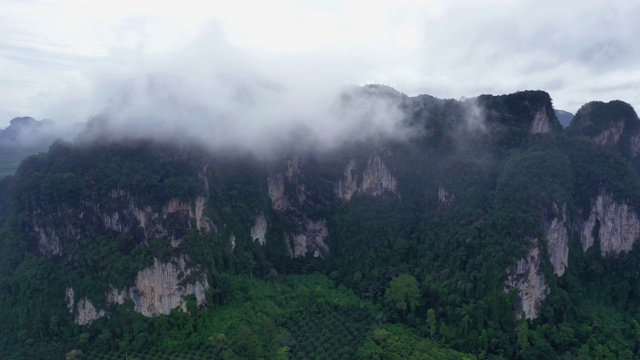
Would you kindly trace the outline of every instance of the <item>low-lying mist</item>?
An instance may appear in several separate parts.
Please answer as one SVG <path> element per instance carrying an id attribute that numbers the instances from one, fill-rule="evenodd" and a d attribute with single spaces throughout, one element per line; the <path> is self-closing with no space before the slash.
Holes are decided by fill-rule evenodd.
<path id="1" fill-rule="evenodd" d="M 150 139 L 166 142 L 195 142 L 213 151 L 230 151 L 247 152 L 260 157 L 267 157 L 289 148 L 305 151 L 327 151 L 348 143 L 386 139 L 404 139 L 417 132 L 407 126 L 400 106 L 404 95 L 386 87 L 349 85 L 349 81 L 357 78 L 357 61 L 350 57 L 338 58 L 293 54 L 284 59 L 250 53 L 233 47 L 216 31 L 210 31 L 178 53 L 167 55 L 159 59 L 140 58 L 135 69 L 102 76 L 96 87 L 96 111 L 78 141 L 85 144 L 97 141 L 117 142 L 128 139 Z"/>

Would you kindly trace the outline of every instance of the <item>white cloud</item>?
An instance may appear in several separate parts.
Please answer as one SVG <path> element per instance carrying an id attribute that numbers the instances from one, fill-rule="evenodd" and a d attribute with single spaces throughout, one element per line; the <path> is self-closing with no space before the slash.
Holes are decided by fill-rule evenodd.
<path id="1" fill-rule="evenodd" d="M 408 94 L 428 93 L 440 97 L 471 97 L 484 93 L 506 93 L 527 89 L 539 89 L 549 91 L 557 107 L 573 112 L 586 101 L 620 99 L 640 108 L 640 95 L 631 85 L 640 81 L 640 64 L 636 60 L 640 51 L 640 3 L 622 0 L 595 1 L 507 0 L 464 1 L 460 0 L 402 1 L 381 0 L 325 1 L 299 0 L 267 1 L 113 1 L 47 0 L 20 1 L 4 0 L 0 7 L 0 91 L 0 123 L 20 114 L 72 122 L 83 120 L 96 113 L 105 97 L 105 89 L 97 89 L 111 78 L 122 78 L 136 74 L 176 71 L 178 77 L 194 78 L 212 76 L 213 65 L 232 73 L 240 69 L 273 82 L 282 82 L 297 90 L 296 86 L 323 89 L 356 83 L 386 83 Z M 201 52 L 193 55 L 193 41 Z"/>

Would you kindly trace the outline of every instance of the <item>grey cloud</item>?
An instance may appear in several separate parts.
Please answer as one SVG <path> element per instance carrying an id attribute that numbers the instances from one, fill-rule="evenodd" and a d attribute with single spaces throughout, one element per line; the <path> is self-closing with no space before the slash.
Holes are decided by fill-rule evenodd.
<path id="1" fill-rule="evenodd" d="M 132 118 L 141 118 L 145 112 L 132 105 L 121 111 L 107 109 L 109 98 L 115 99 L 127 81 L 138 90 L 127 96 L 143 102 L 177 102 L 186 109 L 164 111 L 158 116 L 173 117 L 183 114 L 219 119 L 221 129 L 242 117 L 253 118 L 250 129 L 259 129 L 268 118 L 279 118 L 281 123 L 298 124 L 291 118 L 330 118 L 332 102 L 342 84 L 386 83 L 410 95 L 426 93 L 443 98 L 473 97 L 485 93 L 503 94 L 528 89 L 548 90 L 558 108 L 574 111 L 587 101 L 620 99 L 640 108 L 640 93 L 620 83 L 640 81 L 640 63 L 636 60 L 640 54 L 640 3 L 625 0 L 565 1 L 536 0 L 489 0 L 480 2 L 436 0 L 432 2 L 393 3 L 387 23 L 381 23 L 390 35 L 374 44 L 340 44 L 315 51 L 280 54 L 240 50 L 225 41 L 223 32 L 213 26 L 195 43 L 175 53 L 158 58 L 127 52 L 129 41 L 144 54 L 145 40 L 154 36 L 153 19 L 139 17 L 122 22 L 110 35 L 126 44 L 104 57 L 87 57 L 68 53 L 54 47 L 30 47 L 30 42 L 42 43 L 42 39 L 23 28 L 24 34 L 12 30 L 11 17 L 1 15 L 0 30 L 8 35 L 0 44 L 0 59 L 30 67 L 11 74 L 0 74 L 0 85 L 15 95 L 0 100 L 0 107 L 15 116 L 28 115 L 75 121 L 83 120 L 89 115 L 113 116 L 137 112 Z M 405 38 L 393 35 L 402 25 L 417 30 L 417 44 L 405 48 L 399 45 Z M 177 94 L 144 88 L 143 84 L 152 81 L 170 83 L 172 87 L 188 89 Z M 79 82 L 96 84 L 93 94 L 84 87 L 60 89 L 57 83 L 68 83 L 66 73 Z M 40 112 L 32 114 L 15 114 L 15 103 L 27 96 L 32 97 L 21 101 Z M 37 89 L 25 90 L 14 84 L 24 80 L 23 87 L 38 81 Z M 55 103 L 38 101 L 36 90 Z M 264 114 L 259 116 L 248 108 Z M 19 109 L 31 109 L 26 104 Z"/>
<path id="2" fill-rule="evenodd" d="M 97 105 L 94 117 L 82 137 L 82 141 L 106 140 L 117 141 L 127 138 L 151 138 L 163 141 L 195 141 L 213 150 L 237 150 L 265 157 L 284 146 L 296 146 L 304 150 L 317 151 L 327 150 L 348 142 L 355 142 L 381 138 L 392 139 L 408 137 L 412 132 L 403 126 L 403 113 L 399 110 L 399 100 L 366 89 L 338 87 L 341 70 L 336 75 L 321 67 L 315 68 L 304 61 L 297 62 L 291 58 L 283 62 L 272 59 L 258 58 L 231 46 L 214 30 L 179 53 L 162 60 L 158 63 L 146 64 L 153 71 L 122 75 L 118 77 L 108 76 L 96 86 L 96 96 L 105 100 Z"/>

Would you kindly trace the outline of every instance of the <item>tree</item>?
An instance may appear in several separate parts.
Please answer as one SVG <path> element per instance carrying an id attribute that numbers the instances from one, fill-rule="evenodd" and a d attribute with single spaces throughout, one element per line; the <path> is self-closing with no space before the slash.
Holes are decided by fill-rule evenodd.
<path id="1" fill-rule="evenodd" d="M 435 316 L 435 312 L 434 310 L 430 308 L 427 312 L 427 321 L 428 329 L 431 339 L 433 339 L 437 329 L 437 325 Z"/>
<path id="2" fill-rule="evenodd" d="M 411 275 L 407 274 L 403 274 L 391 280 L 390 285 L 385 294 L 385 298 L 387 302 L 401 312 L 401 321 L 406 321 L 407 314 L 411 314 L 415 312 L 416 309 L 422 302 L 417 279 Z"/>
<path id="3" fill-rule="evenodd" d="M 216 333 L 208 338 L 209 343 L 213 346 L 213 350 L 214 358 L 219 358 L 220 354 L 224 352 L 228 345 L 228 341 L 226 337 L 223 333 Z"/>

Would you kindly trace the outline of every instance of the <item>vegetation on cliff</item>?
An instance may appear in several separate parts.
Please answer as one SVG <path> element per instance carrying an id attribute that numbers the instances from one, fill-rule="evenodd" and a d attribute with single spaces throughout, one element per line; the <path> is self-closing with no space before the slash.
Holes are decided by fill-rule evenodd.
<path id="1" fill-rule="evenodd" d="M 364 143 L 322 154 L 297 154 L 265 163 L 244 155 L 213 155 L 197 147 L 138 142 L 94 146 L 57 142 L 45 153 L 26 158 L 15 176 L 0 181 L 1 220 L 0 265 L 0 356 L 10 359 L 117 356 L 167 358 L 263 359 L 550 358 L 633 358 L 640 352 L 638 248 L 603 258 L 596 245 L 584 252 L 580 246 L 579 224 L 588 214 L 595 196 L 603 190 L 635 210 L 640 204 L 638 170 L 629 159 L 571 131 L 562 132 L 548 94 L 536 91 L 460 101 L 442 100 L 426 96 L 405 99 L 402 106 L 418 136 L 379 143 Z M 196 278 L 207 280 L 206 302 L 199 307 L 195 297 L 187 297 L 186 310 L 147 318 L 135 311 L 130 301 L 119 305 L 108 300 L 108 291 L 134 285 L 137 274 L 157 260 L 167 262 L 180 256 L 186 258 L 193 271 L 183 279 L 185 284 Z M 527 254 L 536 238 L 541 255 L 540 273 L 549 291 L 535 319 L 523 319 L 519 289 L 505 290 L 506 272 Z M 346 167 L 359 187 L 376 155 L 398 185 L 357 192 L 348 201 L 337 196 L 337 184 L 345 180 Z M 562 218 L 570 230 L 567 271 L 561 276 L 555 275 L 544 228 L 545 218 Z M 85 327 L 75 324 L 76 302 L 68 303 L 64 293 L 72 286 L 75 299 L 87 298 L 106 314 Z M 294 257 L 293 246 L 308 250 L 311 237 L 322 239 L 327 250 Z M 254 238 L 257 217 L 266 221 L 264 244 Z M 276 196 L 282 207 L 273 206 Z"/>

